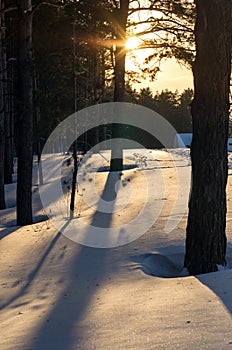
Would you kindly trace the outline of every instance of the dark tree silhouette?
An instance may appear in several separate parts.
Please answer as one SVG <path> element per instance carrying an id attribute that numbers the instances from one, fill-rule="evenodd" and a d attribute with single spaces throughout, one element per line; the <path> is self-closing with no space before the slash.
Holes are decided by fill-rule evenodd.
<path id="1" fill-rule="evenodd" d="M 185 265 L 191 274 L 197 274 L 217 271 L 217 265 L 225 265 L 226 245 L 226 195 L 227 173 L 227 146 L 229 111 L 229 101 L 231 66 L 232 18 L 232 0 L 195 0 L 197 12 L 197 18 L 195 27 L 196 59 L 193 67 L 195 95 L 192 104 L 193 130 L 193 138 L 191 150 L 192 168 L 192 188 L 189 206 L 189 211 L 187 231 Z"/>
<path id="2" fill-rule="evenodd" d="M 4 209 L 5 207 L 4 181 L 4 164 L 5 142 L 5 111 L 4 90 L 4 78 L 5 65 L 4 44 L 4 29 L 3 25 L 4 19 L 4 13 L 1 13 L 0 18 L 0 209 Z M 3 6 L 3 2 L 0 0 L 0 10 L 2 10 Z"/>
<path id="3" fill-rule="evenodd" d="M 18 144 L 18 172 L 17 195 L 17 225 L 26 225 L 32 223 L 32 195 L 31 191 L 32 181 L 32 162 L 33 150 L 32 146 L 33 140 L 33 87 L 32 60 L 32 16 L 33 18 L 31 0 L 23 0 L 18 3 L 19 28 L 18 35 L 19 35 L 18 42 L 18 111 L 17 122 Z"/>
<path id="4" fill-rule="evenodd" d="M 124 102 L 125 92 L 125 70 L 126 52 L 125 48 L 126 36 L 126 30 L 128 17 L 129 5 L 129 0 L 120 0 L 120 7 L 115 9 L 115 34 L 116 43 L 115 58 L 115 69 L 114 67 L 115 74 L 114 81 L 115 79 L 114 92 L 114 102 Z M 116 147 L 116 145 L 112 148 L 110 168 L 111 171 L 121 171 L 123 167 L 123 151 L 119 142 Z M 115 138 L 122 138 L 121 132 L 122 130 L 122 125 L 115 123 L 117 124 L 113 124 L 112 131 L 112 136 Z"/>

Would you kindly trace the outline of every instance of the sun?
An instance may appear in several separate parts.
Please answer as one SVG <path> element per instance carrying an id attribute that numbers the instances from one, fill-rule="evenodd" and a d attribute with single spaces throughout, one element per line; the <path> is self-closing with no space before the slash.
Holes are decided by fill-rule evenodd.
<path id="1" fill-rule="evenodd" d="M 133 37 L 129 37 L 126 42 L 125 45 L 125 49 L 128 50 L 132 50 L 137 48 L 141 45 L 141 41 L 138 37 L 134 36 Z"/>

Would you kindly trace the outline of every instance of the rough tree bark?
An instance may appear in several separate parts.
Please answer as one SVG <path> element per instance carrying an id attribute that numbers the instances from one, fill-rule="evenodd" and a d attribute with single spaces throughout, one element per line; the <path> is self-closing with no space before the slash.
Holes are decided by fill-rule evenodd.
<path id="1" fill-rule="evenodd" d="M 5 41 L 4 39 L 3 52 L 3 56 L 2 58 L 4 63 L 3 82 L 4 105 L 5 123 L 5 145 L 4 168 L 4 184 L 8 184 L 12 183 L 13 163 L 13 158 L 12 127 L 11 128 L 12 121 L 12 117 L 10 109 L 10 100 L 11 86 L 12 82 L 9 81 L 10 76 L 9 72 L 9 61 L 7 65 L 7 57 Z M 5 23 L 5 17 L 3 14 L 2 19 L 2 25 L 5 29 L 6 24 Z M 4 1 L 2 1 L 4 9 Z"/>
<path id="2" fill-rule="evenodd" d="M 128 16 L 129 6 L 129 0 L 120 0 L 120 8 L 116 10 L 116 14 L 115 37 L 116 41 L 115 58 L 115 75 L 114 98 L 114 102 L 124 102 L 125 90 L 125 68 L 126 52 L 125 48 L 126 36 L 126 28 Z M 123 151 L 121 146 L 117 143 L 117 147 L 113 147 L 111 153 L 111 158 L 110 171 L 121 171 L 123 167 Z M 112 129 L 112 134 L 113 138 L 118 138 L 122 137 L 122 126 L 119 124 L 113 124 Z"/>
<path id="3" fill-rule="evenodd" d="M 7 113 L 6 111 L 5 120 L 5 150 L 4 169 L 4 180 L 5 184 L 9 184 L 12 183 L 13 163 L 13 150 L 12 135 L 11 116 L 9 109 L 9 105 L 8 103 Z"/>
<path id="4" fill-rule="evenodd" d="M 193 67 L 195 95 L 192 103 L 193 133 L 193 139 L 191 148 L 192 170 L 192 187 L 189 208 L 186 243 L 185 266 L 192 275 L 216 271 L 218 265 L 225 265 L 226 245 L 226 200 L 227 168 L 227 146 L 229 111 L 229 100 L 231 65 L 232 19 L 232 0 L 195 0 L 197 12 L 197 18 L 195 27 L 196 53 L 196 59 Z"/>
<path id="5" fill-rule="evenodd" d="M 4 32 L 2 21 L 4 14 L 1 14 L 0 19 L 0 209 L 5 209 L 5 203 L 4 182 L 4 164 L 5 142 L 5 138 L 4 121 L 5 117 L 4 98 L 4 71 L 5 67 L 4 60 L 3 48 Z M 3 5 L 1 0 L 0 1 L 0 8 L 1 10 Z"/>
<path id="6" fill-rule="evenodd" d="M 19 29 L 18 33 L 19 37 L 18 44 L 19 44 L 18 51 L 18 117 L 17 122 L 18 144 L 18 172 L 17 195 L 17 224 L 20 225 L 32 224 L 32 195 L 31 191 L 32 181 L 32 164 L 33 150 L 32 146 L 33 138 L 33 85 L 32 62 L 32 7 L 31 0 L 22 0 L 17 2 L 19 15 Z"/>

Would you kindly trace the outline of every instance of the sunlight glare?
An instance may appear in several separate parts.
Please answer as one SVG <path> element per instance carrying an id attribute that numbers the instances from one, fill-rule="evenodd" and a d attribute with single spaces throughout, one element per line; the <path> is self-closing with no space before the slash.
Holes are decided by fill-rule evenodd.
<path id="1" fill-rule="evenodd" d="M 126 42 L 125 47 L 128 50 L 132 50 L 138 48 L 138 47 L 141 43 L 140 39 L 134 36 L 135 37 L 129 37 Z"/>

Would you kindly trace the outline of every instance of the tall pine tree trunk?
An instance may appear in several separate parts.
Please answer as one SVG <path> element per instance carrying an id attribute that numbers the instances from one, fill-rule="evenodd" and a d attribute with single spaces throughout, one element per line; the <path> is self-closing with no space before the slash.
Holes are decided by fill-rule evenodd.
<path id="1" fill-rule="evenodd" d="M 11 89 L 12 82 L 10 82 L 9 66 L 11 66 L 11 63 L 7 63 L 7 57 L 5 41 L 4 39 L 3 51 L 3 55 L 4 67 L 3 77 L 4 79 L 3 86 L 5 117 L 5 146 L 4 169 L 4 184 L 8 184 L 12 183 L 13 163 L 13 159 L 12 126 L 12 117 L 10 109 L 10 100 L 11 98 L 10 93 L 12 92 Z M 2 26 L 5 27 L 5 19 L 3 15 L 2 22 Z"/>
<path id="2" fill-rule="evenodd" d="M 193 139 L 191 148 L 192 170 L 192 188 L 189 206 L 189 212 L 187 230 L 185 264 L 191 274 L 197 274 L 217 271 L 217 265 L 224 265 L 226 252 L 226 196 L 227 172 L 227 146 L 229 111 L 229 95 L 231 68 L 232 12 L 232 0 L 195 0 L 197 11 L 197 17 L 195 29 L 196 51 L 196 58 L 193 69 L 195 94 L 192 106 L 193 130 Z"/>
<path id="3" fill-rule="evenodd" d="M 4 73 L 5 65 L 4 60 L 3 43 L 4 39 L 3 18 L 4 14 L 1 14 L 0 17 L 0 209 L 5 209 L 5 204 L 4 183 L 4 164 L 5 142 L 5 134 L 4 121 L 5 117 L 4 94 Z M 3 5 L 2 6 L 2 1 L 0 0 L 0 9 L 2 9 Z"/>
<path id="4" fill-rule="evenodd" d="M 13 163 L 13 148 L 12 139 L 11 120 L 11 114 L 9 110 L 9 109 L 8 109 L 5 116 L 5 150 L 4 169 L 4 180 L 5 184 L 9 184 L 12 183 Z M 8 107 L 9 108 L 9 104 Z"/>
<path id="5" fill-rule="evenodd" d="M 115 34 L 116 38 L 115 63 L 115 75 L 114 98 L 114 102 L 124 102 L 125 92 L 125 68 L 126 52 L 125 48 L 126 36 L 126 28 L 128 16 L 129 4 L 129 0 L 120 0 L 120 9 L 117 9 Z M 122 147 L 119 142 L 117 145 L 113 144 L 114 145 L 111 152 L 111 158 L 110 171 L 121 171 L 123 167 L 123 152 Z M 117 123 L 112 125 L 112 138 L 123 138 L 122 132 L 123 126 Z"/>
<path id="6" fill-rule="evenodd" d="M 33 136 L 33 85 L 32 62 L 32 11 L 31 0 L 22 0 L 18 2 L 19 12 L 19 33 L 18 64 L 18 117 L 17 122 L 18 144 L 18 172 L 17 195 L 17 224 L 20 225 L 32 224 L 32 195 L 31 191 L 32 181 L 32 176 Z"/>

